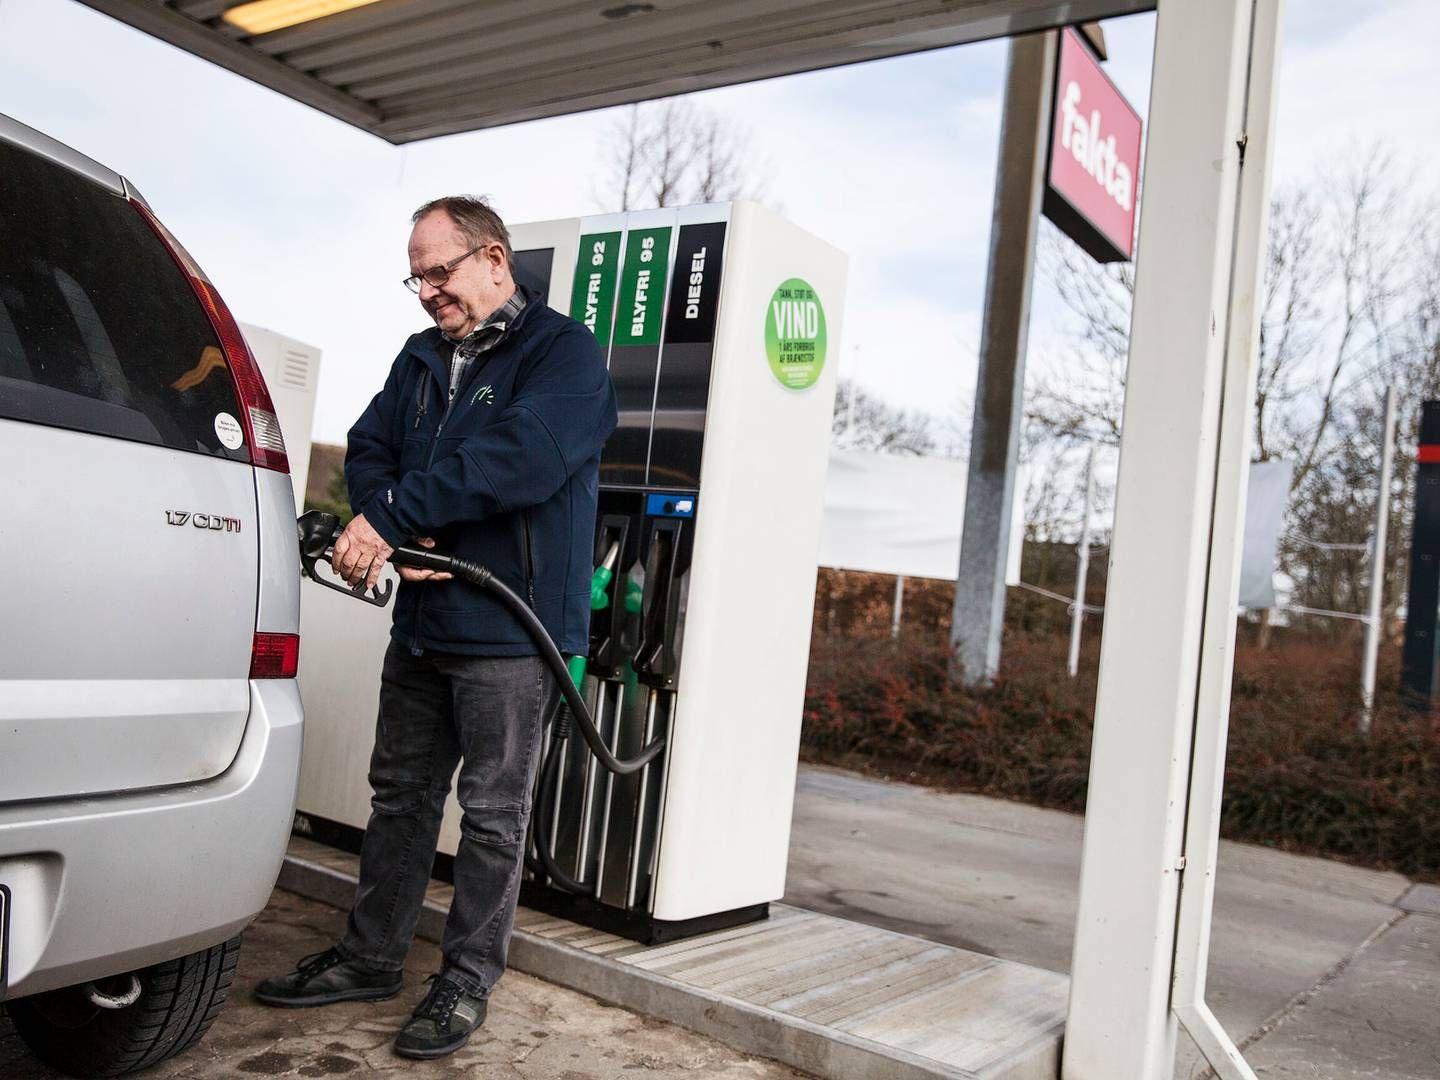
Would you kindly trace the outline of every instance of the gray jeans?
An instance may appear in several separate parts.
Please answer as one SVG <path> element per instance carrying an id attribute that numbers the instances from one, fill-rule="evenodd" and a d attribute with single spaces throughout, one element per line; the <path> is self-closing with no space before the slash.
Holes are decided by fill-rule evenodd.
<path id="1" fill-rule="evenodd" d="M 380 970 L 401 970 L 413 937 L 431 871 L 444 804 L 458 762 L 458 800 L 462 809 L 461 837 L 454 863 L 454 896 L 442 940 L 444 964 L 472 992 L 486 996 L 504 972 L 522 868 L 531 797 L 543 726 L 559 699 L 559 685 L 538 657 L 475 657 L 429 653 L 418 657 L 392 642 L 384 660 L 375 746 L 371 760 L 372 811 L 363 842 L 356 900 L 338 949 L 345 955 Z"/>

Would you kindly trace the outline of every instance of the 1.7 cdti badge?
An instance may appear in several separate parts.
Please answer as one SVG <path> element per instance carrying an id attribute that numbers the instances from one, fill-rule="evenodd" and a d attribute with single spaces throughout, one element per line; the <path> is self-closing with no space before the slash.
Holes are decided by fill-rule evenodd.
<path id="1" fill-rule="evenodd" d="M 189 523 L 198 529 L 239 533 L 242 525 L 240 519 L 223 516 L 183 511 L 172 511 L 166 510 L 166 522 L 173 526 L 182 526 Z"/>

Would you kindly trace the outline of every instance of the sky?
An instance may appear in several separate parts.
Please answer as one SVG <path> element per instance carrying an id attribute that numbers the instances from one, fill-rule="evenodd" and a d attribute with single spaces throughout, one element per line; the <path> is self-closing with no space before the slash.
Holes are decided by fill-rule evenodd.
<path id="1" fill-rule="evenodd" d="M 338 442 L 380 385 L 403 339 L 427 322 L 414 297 L 402 288 L 410 211 L 433 196 L 461 191 L 487 194 L 511 223 L 595 213 L 607 135 L 620 116 L 611 110 L 444 138 L 397 148 L 68 0 L 0 0 L 0 110 L 67 143 L 129 177 L 214 281 L 238 318 L 318 346 L 323 354 L 315 427 L 317 440 Z M 841 373 L 900 406 L 963 417 L 973 396 L 1006 44 L 985 42 L 692 95 L 744 133 L 764 201 L 850 254 L 850 286 L 838 360 Z M 1378 139 L 1397 149 L 1407 166 L 1432 177 L 1440 163 L 1440 68 L 1427 53 L 1440 35 L 1440 5 L 1430 0 L 1289 0 L 1285 24 L 1275 167 L 1276 183 L 1297 182 L 1349 160 Z M 1143 115 L 1148 103 L 1154 15 L 1106 21 L 1110 76 Z M 1031 334 L 1032 353 L 1059 353 L 1063 322 L 1053 294 L 1037 280 Z"/>

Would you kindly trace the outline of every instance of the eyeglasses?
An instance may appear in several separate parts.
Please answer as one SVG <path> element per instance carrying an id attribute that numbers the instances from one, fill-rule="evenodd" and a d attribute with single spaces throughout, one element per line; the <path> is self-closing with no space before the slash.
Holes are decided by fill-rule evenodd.
<path id="1" fill-rule="evenodd" d="M 489 246 L 489 242 L 473 248 L 447 263 L 434 266 L 417 275 L 413 275 L 403 280 L 403 284 L 412 292 L 418 294 L 421 288 L 422 281 L 436 288 L 444 286 L 456 266 L 475 253 Z"/>

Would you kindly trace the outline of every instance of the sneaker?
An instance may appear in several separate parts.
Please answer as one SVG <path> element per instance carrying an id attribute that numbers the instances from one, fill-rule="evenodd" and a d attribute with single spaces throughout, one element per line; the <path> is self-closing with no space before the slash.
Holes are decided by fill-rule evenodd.
<path id="1" fill-rule="evenodd" d="M 291 974 L 265 979 L 257 987 L 253 996 L 266 1005 L 282 1007 L 320 1006 L 345 1001 L 368 1000 L 385 1000 L 398 994 L 403 987 L 402 973 L 398 972 L 381 972 L 347 959 L 333 947 L 302 959 Z"/>
<path id="2" fill-rule="evenodd" d="M 446 1056 L 463 1046 L 473 1032 L 483 1024 L 487 1010 L 487 998 L 469 992 L 443 973 L 432 977 L 426 997 L 414 1011 L 412 1018 L 395 1038 L 394 1053 L 405 1058 L 430 1059 Z"/>

